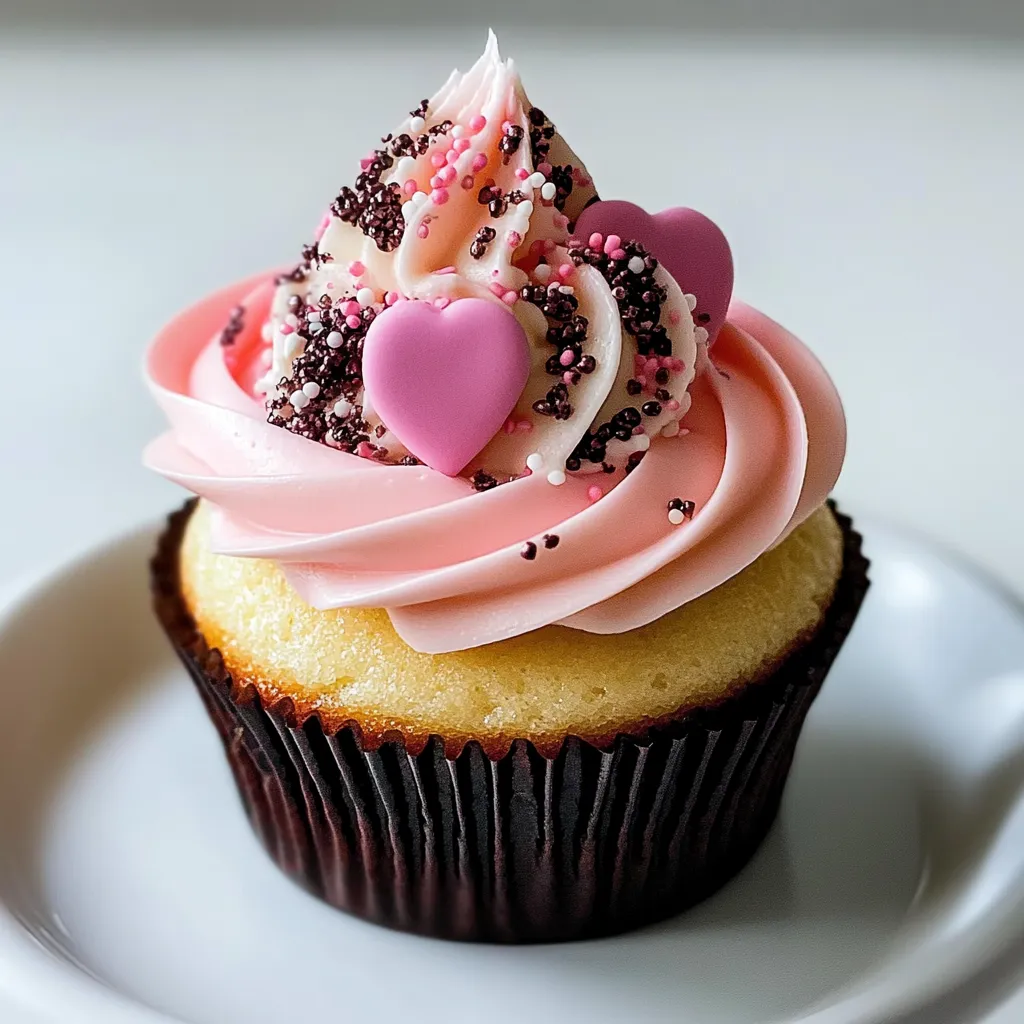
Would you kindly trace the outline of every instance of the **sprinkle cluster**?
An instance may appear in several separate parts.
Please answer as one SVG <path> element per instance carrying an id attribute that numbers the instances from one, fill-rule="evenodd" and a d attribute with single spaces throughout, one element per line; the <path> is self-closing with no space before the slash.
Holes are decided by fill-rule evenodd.
<path id="1" fill-rule="evenodd" d="M 570 165 L 562 166 L 552 166 L 548 158 L 552 139 L 555 133 L 555 127 L 540 108 L 532 107 L 529 112 L 531 150 L 534 167 L 554 185 L 553 193 L 550 197 L 558 210 L 562 212 L 575 184 L 585 185 L 591 182 L 582 176 L 582 172 Z"/>
<path id="2" fill-rule="evenodd" d="M 289 313 L 281 330 L 290 327 L 302 349 L 293 362 L 290 375 L 278 383 L 277 396 L 268 403 L 268 422 L 308 438 L 353 454 L 382 459 L 387 456 L 387 450 L 372 443 L 387 431 L 381 424 L 373 433 L 362 417 L 362 408 L 358 401 L 362 387 L 362 354 L 366 331 L 379 311 L 374 304 L 362 304 L 350 295 L 335 300 L 325 294 L 313 305 L 296 294 L 289 299 Z"/>
<path id="3" fill-rule="evenodd" d="M 538 414 L 560 420 L 568 419 L 573 413 L 569 389 L 578 384 L 582 375 L 592 373 L 598 365 L 594 356 L 583 351 L 589 327 L 588 319 L 578 312 L 579 304 L 572 287 L 559 278 L 547 284 L 528 284 L 521 289 L 520 298 L 538 307 L 545 316 L 548 324 L 546 339 L 556 350 L 545 363 L 546 372 L 557 379 L 543 398 L 533 403 L 533 410 Z"/>
<path id="4" fill-rule="evenodd" d="M 570 257 L 576 265 L 585 264 L 595 267 L 605 278 L 618 305 L 623 326 L 636 339 L 638 350 L 642 355 L 671 357 L 672 343 L 664 326 L 660 323 L 662 305 L 667 299 L 667 291 L 656 280 L 654 274 L 659 262 L 636 241 L 623 241 L 616 235 L 603 236 L 596 233 L 584 243 L 577 239 L 570 239 Z"/>
<path id="5" fill-rule="evenodd" d="M 446 120 L 415 136 L 405 133 L 395 137 L 389 135 L 382 138 L 383 147 L 375 150 L 361 161 L 361 172 L 352 188 L 344 186 L 332 204 L 332 212 L 342 221 L 359 227 L 382 251 L 389 252 L 397 248 L 404 234 L 405 220 L 402 210 L 404 199 L 400 186 L 395 183 L 382 183 L 381 179 L 385 172 L 393 166 L 397 158 L 422 155 L 429 149 L 432 137 L 446 134 L 452 129 L 452 122 Z M 422 101 L 419 107 L 410 113 L 417 128 L 424 128 L 427 101 Z"/>

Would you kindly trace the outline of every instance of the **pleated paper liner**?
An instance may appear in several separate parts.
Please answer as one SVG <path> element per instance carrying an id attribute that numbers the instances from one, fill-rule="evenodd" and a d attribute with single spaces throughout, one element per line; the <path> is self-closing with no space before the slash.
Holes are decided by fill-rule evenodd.
<path id="1" fill-rule="evenodd" d="M 497 942 L 537 942 L 579 939 L 616 933 L 671 916 L 710 895 L 742 867 L 759 845 L 776 814 L 803 720 L 855 618 L 867 588 L 866 563 L 848 517 L 838 516 L 845 538 L 844 570 L 832 606 L 818 632 L 766 678 L 715 708 L 688 713 L 635 737 L 620 735 L 604 749 L 570 736 L 554 757 L 543 757 L 529 741 L 518 739 L 500 759 L 490 759 L 478 743 L 468 743 L 456 757 L 446 757 L 442 739 L 433 736 L 420 752 L 410 752 L 401 741 L 367 744 L 355 726 L 326 733 L 315 716 L 298 723 L 287 701 L 268 709 L 253 687 L 238 688 L 229 676 L 218 651 L 207 648 L 180 594 L 177 555 L 192 503 L 171 516 L 151 566 L 155 609 L 218 730 L 252 826 L 273 859 L 291 878 L 336 907 L 381 925 L 442 938 Z"/>

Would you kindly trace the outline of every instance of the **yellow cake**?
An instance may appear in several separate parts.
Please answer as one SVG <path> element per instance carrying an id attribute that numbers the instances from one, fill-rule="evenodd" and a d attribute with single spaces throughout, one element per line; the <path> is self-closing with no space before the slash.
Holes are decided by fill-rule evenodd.
<path id="1" fill-rule="evenodd" d="M 638 731 L 651 722 L 714 704 L 767 674 L 820 627 L 843 568 L 843 535 L 830 508 L 822 506 L 787 538 L 725 584 L 648 625 L 623 634 L 599 635 L 553 626 L 482 648 L 437 655 L 418 653 L 398 638 L 384 610 L 352 608 L 321 611 L 304 604 L 272 561 L 226 557 L 210 552 L 208 511 L 201 503 L 190 521 L 181 550 L 181 589 L 197 625 L 209 644 L 219 649 L 233 678 L 253 683 L 268 703 L 291 697 L 301 717 L 315 710 L 328 728 L 353 720 L 371 735 L 395 731 L 417 739 L 433 733 L 459 742 L 472 737 L 497 748 L 520 736 L 549 749 L 568 734 L 595 739 Z"/>

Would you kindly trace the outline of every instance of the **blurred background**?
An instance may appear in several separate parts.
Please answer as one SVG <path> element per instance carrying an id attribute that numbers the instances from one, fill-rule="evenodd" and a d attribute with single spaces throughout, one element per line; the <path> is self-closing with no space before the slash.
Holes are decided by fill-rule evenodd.
<path id="1" fill-rule="evenodd" d="M 181 496 L 139 467 L 139 450 L 162 424 L 140 381 L 139 364 L 146 341 L 176 309 L 222 283 L 294 259 L 339 185 L 355 176 L 357 157 L 456 66 L 466 68 L 478 55 L 493 24 L 505 53 L 518 59 L 527 88 L 582 156 L 606 198 L 628 197 L 653 209 L 689 204 L 716 218 L 733 241 L 738 292 L 805 337 L 834 375 L 847 404 L 851 445 L 838 494 L 856 512 L 880 512 L 954 546 L 1024 593 L 1024 533 L 1018 526 L 1024 425 L 1024 346 L 1014 304 L 1024 273 L 1022 178 L 1024 159 L 1024 5 L 1020 1 L 804 0 L 574 0 L 349 2 L 324 0 L 0 0 L 0 266 L 7 429 L 0 433 L 0 471 L 10 498 L 2 510 L 0 555 L 9 578 L 170 508 Z"/>

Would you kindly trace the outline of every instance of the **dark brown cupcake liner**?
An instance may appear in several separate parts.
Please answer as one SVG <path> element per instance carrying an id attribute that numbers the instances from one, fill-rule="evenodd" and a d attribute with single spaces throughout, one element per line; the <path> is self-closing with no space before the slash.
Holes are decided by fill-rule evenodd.
<path id="1" fill-rule="evenodd" d="M 432 737 L 416 752 L 398 739 L 368 744 L 354 724 L 326 732 L 315 715 L 298 722 L 286 703 L 267 708 L 254 688 L 235 685 L 218 651 L 207 647 L 180 594 L 177 555 L 192 504 L 171 516 L 151 566 L 155 609 L 217 727 L 250 821 L 271 857 L 295 881 L 336 907 L 379 924 L 435 937 L 494 942 L 535 942 L 580 939 L 616 933 L 671 916 L 711 894 L 748 862 L 775 818 L 803 720 L 858 613 L 868 582 L 859 538 L 847 517 L 837 515 L 845 537 L 844 569 L 832 604 L 819 631 L 764 678 L 713 708 L 688 713 L 635 736 L 620 735 L 604 748 L 570 736 L 554 756 L 545 757 L 528 740 L 516 740 L 501 758 L 490 758 L 475 741 L 448 757 L 441 737 Z"/>

